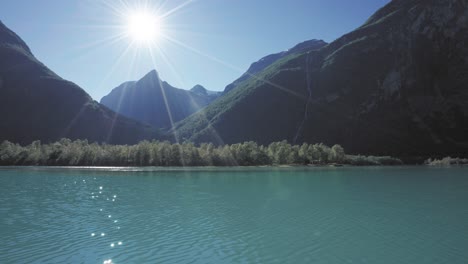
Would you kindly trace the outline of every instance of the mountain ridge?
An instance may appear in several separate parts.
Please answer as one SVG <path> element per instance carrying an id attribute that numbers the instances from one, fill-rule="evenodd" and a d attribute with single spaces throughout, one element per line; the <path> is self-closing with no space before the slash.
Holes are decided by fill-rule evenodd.
<path id="1" fill-rule="evenodd" d="M 272 54 L 270 54 L 251 64 L 247 72 L 242 75 L 237 79 L 233 82 L 225 87 L 224 94 L 236 88 L 239 84 L 255 75 L 282 58 L 283 58 L 292 54 L 302 52 L 306 50 L 316 50 L 322 48 L 328 44 L 322 40 L 313 39 L 311 40 L 304 41 L 285 51 L 280 52 Z"/>

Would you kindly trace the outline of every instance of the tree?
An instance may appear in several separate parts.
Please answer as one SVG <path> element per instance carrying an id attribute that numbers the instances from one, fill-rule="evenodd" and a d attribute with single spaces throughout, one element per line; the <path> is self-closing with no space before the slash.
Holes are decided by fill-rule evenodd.
<path id="1" fill-rule="evenodd" d="M 76 140 L 62 139 L 57 142 L 49 144 L 43 144 L 39 141 L 35 141 L 25 147 L 6 141 L 0 144 L 0 165 L 36 165 L 93 166 L 203 166 L 211 165 L 218 166 L 248 166 L 278 164 L 306 164 L 314 162 L 323 164 L 329 162 L 359 162 L 358 158 L 347 158 L 343 148 L 339 145 L 335 145 L 331 148 L 323 144 L 310 145 L 306 143 L 292 146 L 286 141 L 274 142 L 267 146 L 260 146 L 253 141 L 229 145 L 215 146 L 210 143 L 197 146 L 190 142 L 185 142 L 181 144 L 172 144 L 167 141 L 162 142 L 156 141 L 143 141 L 135 145 L 113 145 L 93 143 L 89 144 L 87 140 Z M 362 157 L 363 161 L 381 164 L 395 162 L 391 157 Z"/>
<path id="2" fill-rule="evenodd" d="M 336 144 L 331 148 L 329 157 L 330 161 L 340 163 L 344 162 L 344 161 L 346 157 L 344 149 L 340 145 Z"/>
<path id="3" fill-rule="evenodd" d="M 16 165 L 17 159 L 19 152 L 21 152 L 21 148 L 19 145 L 12 143 L 8 141 L 3 141 L 0 145 L 0 165 Z"/>
<path id="4" fill-rule="evenodd" d="M 301 165 L 302 164 L 307 164 L 311 163 L 311 159 L 309 153 L 309 146 L 307 143 L 303 143 L 299 149 L 298 153 Z"/>

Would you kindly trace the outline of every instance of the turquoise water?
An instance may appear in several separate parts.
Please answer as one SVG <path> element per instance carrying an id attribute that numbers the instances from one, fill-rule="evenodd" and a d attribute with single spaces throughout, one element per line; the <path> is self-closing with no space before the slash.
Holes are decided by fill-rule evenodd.
<path id="1" fill-rule="evenodd" d="M 114 263 L 290 263 L 435 263 L 468 263 L 468 168 L 399 167 L 395 168 L 293 168 L 161 170 L 153 169 L 108 169 L 92 170 L 32 168 L 24 169 L 6 168 L 0 169 L 0 263 L 103 263 L 110 260 Z"/>

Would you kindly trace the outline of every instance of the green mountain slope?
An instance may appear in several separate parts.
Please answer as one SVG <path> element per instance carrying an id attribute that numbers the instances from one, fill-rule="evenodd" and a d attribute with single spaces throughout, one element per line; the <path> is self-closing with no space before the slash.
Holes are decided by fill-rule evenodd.
<path id="1" fill-rule="evenodd" d="M 198 142 L 232 143 L 251 140 L 264 144 L 284 139 L 294 143 L 309 142 L 337 143 L 343 145 L 348 152 L 354 153 L 399 155 L 468 154 L 468 48 L 468 5 L 466 0 L 394 0 L 374 14 L 363 26 L 320 49 L 289 56 L 283 58 L 259 73 L 259 78 L 246 80 L 202 111 L 180 122 L 175 133 L 181 139 L 188 139 Z"/>
<path id="2" fill-rule="evenodd" d="M 250 66 L 246 73 L 245 73 L 225 88 L 224 93 L 227 93 L 234 89 L 238 86 L 244 81 L 249 79 L 253 77 L 274 63 L 281 59 L 290 55 L 299 53 L 311 50 L 317 50 L 327 45 L 327 43 L 322 40 L 311 39 L 298 44 L 289 50 L 273 54 L 268 55 L 253 63 Z"/>
<path id="3" fill-rule="evenodd" d="M 156 136 L 155 132 L 149 127 L 119 115 L 107 108 L 95 102 L 86 92 L 76 85 L 59 77 L 35 58 L 26 44 L 13 32 L 0 22 L 0 141 L 7 140 L 20 143 L 28 143 L 35 140 L 41 140 L 45 142 L 55 141 L 64 137 L 75 139 L 86 139 L 93 141 L 115 143 L 134 143 L 144 139 L 152 138 Z"/>

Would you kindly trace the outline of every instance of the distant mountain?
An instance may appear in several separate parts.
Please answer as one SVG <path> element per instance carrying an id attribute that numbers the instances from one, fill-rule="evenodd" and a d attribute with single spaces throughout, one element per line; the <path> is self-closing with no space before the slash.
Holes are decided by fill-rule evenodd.
<path id="1" fill-rule="evenodd" d="M 181 120 L 198 111 L 218 97 L 218 93 L 209 91 L 199 85 L 196 86 L 189 91 L 176 88 L 161 80 L 157 72 L 153 70 L 137 82 L 127 82 L 112 90 L 111 93 L 101 99 L 102 104 L 119 113 L 134 119 L 151 125 L 157 128 L 172 128 L 171 124 Z"/>
<path id="2" fill-rule="evenodd" d="M 235 88 L 244 81 L 259 73 L 280 59 L 293 54 L 300 53 L 306 51 L 313 50 L 317 50 L 327 45 L 326 41 L 313 39 L 314 40 L 309 40 L 301 43 L 286 51 L 281 52 L 269 55 L 264 57 L 258 61 L 253 63 L 249 68 L 246 73 L 245 73 L 240 77 L 232 83 L 225 88 L 224 93 L 228 93 L 230 91 Z"/>
<path id="3" fill-rule="evenodd" d="M 0 21 L 0 141 L 7 140 L 19 143 L 29 143 L 35 140 L 41 140 L 45 142 L 55 141 L 63 137 L 74 139 L 86 139 L 93 141 L 115 143 L 134 143 L 144 139 L 149 139 L 156 136 L 155 132 L 149 127 L 119 115 L 94 101 L 86 92 L 76 85 L 59 77 L 35 58 L 26 43 Z"/>
<path id="4" fill-rule="evenodd" d="M 222 92 L 214 91 L 207 90 L 206 88 L 200 85 L 196 85 L 191 89 L 190 90 L 191 92 L 197 94 L 201 96 L 212 96 L 214 100 L 222 94 Z"/>
<path id="5" fill-rule="evenodd" d="M 468 155 L 468 3 L 464 0 L 393 0 L 373 15 L 363 26 L 320 49 L 286 56 L 259 72 L 257 78 L 244 81 L 199 113 L 192 116 L 176 125 L 179 138 L 199 142 L 232 143 L 252 140 L 263 144 L 284 139 L 294 143 L 309 142 L 322 142 L 326 144 L 342 144 L 347 152 L 367 154 L 387 154 L 405 156 L 442 154 Z"/>

